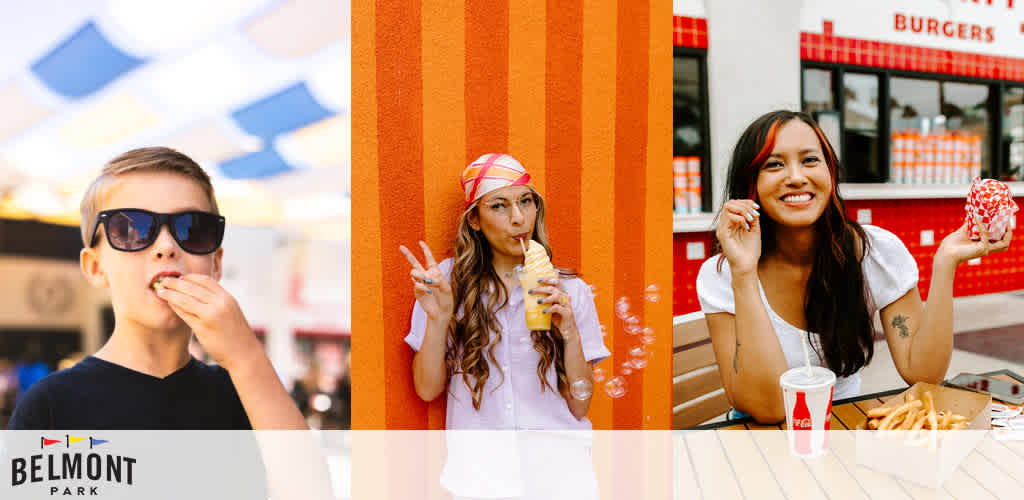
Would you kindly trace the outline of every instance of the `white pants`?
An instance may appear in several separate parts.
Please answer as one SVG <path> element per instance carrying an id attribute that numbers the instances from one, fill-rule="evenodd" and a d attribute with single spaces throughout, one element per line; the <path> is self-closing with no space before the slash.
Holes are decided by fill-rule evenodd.
<path id="1" fill-rule="evenodd" d="M 447 431 L 448 458 L 440 482 L 456 499 L 563 500 L 599 500 L 599 493 L 591 455 L 592 433 L 588 431 Z"/>

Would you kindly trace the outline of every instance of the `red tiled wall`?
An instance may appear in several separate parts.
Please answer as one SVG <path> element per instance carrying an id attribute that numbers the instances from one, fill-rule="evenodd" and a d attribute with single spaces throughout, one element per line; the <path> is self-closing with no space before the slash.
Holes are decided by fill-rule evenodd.
<path id="1" fill-rule="evenodd" d="M 801 59 L 808 60 L 886 68 L 901 70 L 949 74 L 972 77 L 1019 81 L 1024 80 L 1024 58 L 994 56 L 949 50 L 920 47 L 860 39 L 832 36 L 831 23 L 825 22 L 824 33 L 801 32 Z"/>
<path id="2" fill-rule="evenodd" d="M 708 35 L 707 20 L 703 18 L 699 18 L 679 16 L 674 16 L 673 21 L 673 45 L 680 47 L 688 47 L 704 49 L 708 49 Z"/>
<path id="3" fill-rule="evenodd" d="M 933 256 L 943 238 L 961 225 L 964 219 L 964 199 L 928 199 L 924 200 L 887 200 L 847 201 L 848 215 L 855 220 L 859 209 L 871 209 L 872 224 L 886 229 L 897 235 L 904 243 L 917 262 L 920 274 L 919 287 L 922 297 L 926 299 L 931 277 Z M 958 267 L 954 283 L 954 297 L 967 296 L 1024 289 L 1024 243 L 1016 243 L 1005 252 L 986 256 L 979 265 L 962 264 Z M 695 241 L 705 242 L 706 254 L 710 257 L 711 232 L 699 233 L 676 233 L 674 239 L 674 253 L 673 314 L 678 315 L 700 310 L 695 290 L 695 280 L 703 260 L 686 260 L 686 244 Z M 921 232 L 925 230 L 934 230 L 934 244 L 927 246 L 921 246 Z M 1018 205 L 1024 206 L 1024 198 L 1015 198 Z"/>
<path id="4" fill-rule="evenodd" d="M 683 314 L 700 310 L 695 288 L 695 284 L 701 264 L 711 255 L 712 232 L 695 232 L 693 233 L 675 233 L 673 243 L 673 315 Z M 693 260 L 687 260 L 686 247 L 690 242 L 701 242 L 704 246 L 705 259 Z"/>

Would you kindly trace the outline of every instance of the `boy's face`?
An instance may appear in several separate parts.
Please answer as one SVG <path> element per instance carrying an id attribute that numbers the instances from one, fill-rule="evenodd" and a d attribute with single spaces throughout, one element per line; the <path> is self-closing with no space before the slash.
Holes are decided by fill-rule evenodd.
<path id="1" fill-rule="evenodd" d="M 161 228 L 157 238 L 150 247 L 136 252 L 123 252 L 110 247 L 102 225 L 97 229 L 96 246 L 83 249 L 80 260 L 83 272 L 93 285 L 110 289 L 112 303 L 117 322 L 131 322 L 148 329 L 170 330 L 184 327 L 184 323 L 156 293 L 152 286 L 153 280 L 159 273 L 204 274 L 219 280 L 221 275 L 222 248 L 208 255 L 191 254 L 183 250 L 173 238 L 166 226 Z M 120 175 L 108 190 L 99 209 L 137 208 L 162 213 L 171 213 L 189 210 L 213 211 L 208 198 L 197 182 L 183 175 L 169 172 L 140 172 Z"/>

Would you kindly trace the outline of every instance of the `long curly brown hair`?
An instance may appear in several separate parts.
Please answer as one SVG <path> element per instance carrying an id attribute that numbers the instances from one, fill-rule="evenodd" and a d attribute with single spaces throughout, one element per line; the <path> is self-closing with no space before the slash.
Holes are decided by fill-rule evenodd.
<path id="1" fill-rule="evenodd" d="M 448 328 L 447 371 L 449 377 L 460 374 L 463 381 L 471 391 L 474 409 L 479 410 L 485 385 L 491 374 L 489 360 L 498 366 L 494 351 L 501 340 L 502 333 L 495 316 L 497 312 L 508 305 L 509 292 L 492 265 L 492 249 L 484 234 L 472 228 L 469 222 L 471 215 L 478 215 L 479 199 L 463 212 L 459 219 L 457 232 L 454 242 L 454 262 L 450 280 L 453 292 L 455 314 Z M 557 388 L 560 393 L 566 393 L 568 386 L 564 363 L 564 347 L 562 335 L 556 326 L 552 325 L 551 331 L 531 331 L 534 349 L 540 354 L 537 370 L 542 390 L 552 389 L 545 376 L 553 364 L 557 375 Z M 548 242 L 545 227 L 545 205 L 542 197 L 530 187 L 538 208 L 532 238 L 544 247 L 550 257 L 552 252 Z M 561 277 L 572 277 L 576 274 L 569 270 L 558 269 Z M 498 369 L 502 382 L 505 374 Z"/>

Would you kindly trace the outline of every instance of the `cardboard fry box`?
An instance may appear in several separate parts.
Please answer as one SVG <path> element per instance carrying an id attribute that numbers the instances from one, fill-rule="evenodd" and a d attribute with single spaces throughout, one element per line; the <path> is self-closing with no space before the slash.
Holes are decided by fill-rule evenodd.
<path id="1" fill-rule="evenodd" d="M 936 411 L 949 411 L 966 417 L 969 423 L 966 429 L 946 431 L 886 431 L 864 430 L 866 419 L 857 427 L 856 438 L 857 464 L 905 479 L 930 488 L 939 488 L 980 441 L 984 439 L 991 426 L 991 396 L 925 383 L 917 383 L 902 394 L 891 399 L 881 407 L 897 408 L 908 401 L 908 395 L 920 401 L 925 392 L 931 392 Z"/>

